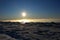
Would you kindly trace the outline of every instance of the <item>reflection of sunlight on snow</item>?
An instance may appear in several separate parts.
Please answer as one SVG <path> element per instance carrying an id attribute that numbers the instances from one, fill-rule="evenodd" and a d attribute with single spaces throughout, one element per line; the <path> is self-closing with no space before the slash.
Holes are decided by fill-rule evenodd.
<path id="1" fill-rule="evenodd" d="M 31 21 L 26 19 L 22 19 L 18 21 L 22 23 L 24 23 L 22 24 L 27 23 Z"/>

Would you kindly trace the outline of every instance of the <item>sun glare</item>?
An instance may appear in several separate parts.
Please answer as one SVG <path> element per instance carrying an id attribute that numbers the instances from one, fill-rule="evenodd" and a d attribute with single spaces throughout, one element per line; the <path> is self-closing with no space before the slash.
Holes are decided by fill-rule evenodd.
<path id="1" fill-rule="evenodd" d="M 20 20 L 19 21 L 19 22 L 23 23 L 27 23 L 31 21 L 30 20 L 24 19 Z"/>

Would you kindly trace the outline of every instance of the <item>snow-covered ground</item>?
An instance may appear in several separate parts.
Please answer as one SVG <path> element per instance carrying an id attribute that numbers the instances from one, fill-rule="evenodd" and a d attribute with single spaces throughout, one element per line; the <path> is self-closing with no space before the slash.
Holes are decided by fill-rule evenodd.
<path id="1" fill-rule="evenodd" d="M 60 40 L 60 23 L 52 23 L 54 22 L 50 23 L 30 23 L 22 24 L 18 22 L 0 22 L 0 40 Z"/>

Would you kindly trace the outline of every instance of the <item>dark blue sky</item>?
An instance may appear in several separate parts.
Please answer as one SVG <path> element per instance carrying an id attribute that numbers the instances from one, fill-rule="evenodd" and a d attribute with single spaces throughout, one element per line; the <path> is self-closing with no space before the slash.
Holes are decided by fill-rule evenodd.
<path id="1" fill-rule="evenodd" d="M 27 14 L 26 18 L 44 18 L 42 19 L 47 18 L 60 18 L 60 0 L 0 0 L 0 19 L 18 19 L 22 18 L 21 15 L 21 13 L 25 11 Z"/>

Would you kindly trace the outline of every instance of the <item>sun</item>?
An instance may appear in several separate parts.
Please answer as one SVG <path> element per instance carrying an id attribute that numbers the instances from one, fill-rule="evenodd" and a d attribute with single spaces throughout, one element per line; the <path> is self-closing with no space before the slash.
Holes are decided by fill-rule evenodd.
<path id="1" fill-rule="evenodd" d="M 26 15 L 25 11 L 24 13 L 23 11 L 22 16 L 25 17 Z"/>

